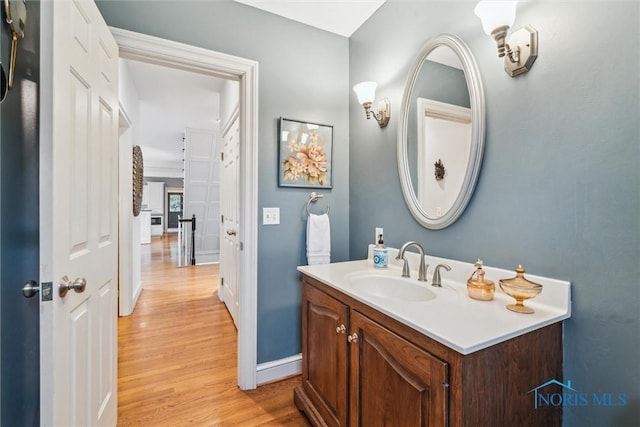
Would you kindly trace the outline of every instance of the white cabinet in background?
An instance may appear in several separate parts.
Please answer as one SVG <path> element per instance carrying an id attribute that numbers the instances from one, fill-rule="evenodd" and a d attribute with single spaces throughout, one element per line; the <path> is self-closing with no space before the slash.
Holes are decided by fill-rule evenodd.
<path id="1" fill-rule="evenodd" d="M 140 244 L 151 244 L 151 212 L 147 210 L 140 212 L 139 216 L 140 220 Z"/>
<path id="2" fill-rule="evenodd" d="M 149 206 L 149 187 L 146 183 L 145 185 L 144 183 L 142 196 L 141 207 L 143 209 L 150 209 Z"/>
<path id="3" fill-rule="evenodd" d="M 160 215 L 152 213 L 151 216 L 151 236 L 154 237 L 162 236 L 164 232 L 163 221 L 163 217 L 160 213 Z"/>
<path id="4" fill-rule="evenodd" d="M 148 191 L 148 207 L 153 213 L 160 214 L 164 214 L 164 182 L 147 182 L 146 188 Z"/>

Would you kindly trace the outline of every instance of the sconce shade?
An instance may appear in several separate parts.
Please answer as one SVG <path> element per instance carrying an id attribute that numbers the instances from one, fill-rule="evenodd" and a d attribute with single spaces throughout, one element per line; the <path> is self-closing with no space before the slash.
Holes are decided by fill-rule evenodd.
<path id="1" fill-rule="evenodd" d="M 509 1 L 505 0 L 499 1 L 486 1 L 482 0 L 476 5 L 474 12 L 479 19 L 481 20 L 484 32 L 488 35 L 492 35 L 492 32 L 497 28 L 504 26 L 511 27 L 515 20 L 516 9 L 517 1 Z"/>
<path id="2" fill-rule="evenodd" d="M 371 103 L 370 104 L 374 102 L 375 96 L 375 91 L 377 86 L 376 82 L 369 81 L 367 82 L 362 82 L 355 85 L 353 89 L 357 96 L 359 104 Z"/>

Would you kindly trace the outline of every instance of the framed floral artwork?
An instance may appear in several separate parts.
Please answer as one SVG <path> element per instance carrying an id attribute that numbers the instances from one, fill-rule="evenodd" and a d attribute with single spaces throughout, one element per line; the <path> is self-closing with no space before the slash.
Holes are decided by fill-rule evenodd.
<path id="1" fill-rule="evenodd" d="M 279 187 L 332 188 L 332 162 L 333 130 L 332 126 L 282 118 L 280 117 L 278 131 Z"/>

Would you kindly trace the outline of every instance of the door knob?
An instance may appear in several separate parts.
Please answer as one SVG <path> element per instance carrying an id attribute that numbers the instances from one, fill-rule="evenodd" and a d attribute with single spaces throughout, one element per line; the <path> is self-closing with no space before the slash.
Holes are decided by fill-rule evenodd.
<path id="1" fill-rule="evenodd" d="M 235 229 L 231 229 L 233 230 L 227 230 L 226 233 L 230 236 L 236 235 L 237 233 Z"/>
<path id="2" fill-rule="evenodd" d="M 341 326 L 336 327 L 336 333 L 338 334 L 340 333 L 345 334 L 346 332 L 346 328 L 344 324 L 339 325 Z"/>
<path id="3" fill-rule="evenodd" d="M 77 293 L 81 293 L 85 290 L 86 286 L 86 279 L 83 277 L 77 278 L 71 283 L 66 275 L 61 278 L 60 283 L 58 288 L 60 297 L 65 297 L 69 290 L 73 290 Z"/>
<path id="4" fill-rule="evenodd" d="M 37 282 L 32 280 L 26 281 L 22 289 L 23 296 L 27 298 L 31 298 L 39 292 L 39 286 Z"/>
<path id="5" fill-rule="evenodd" d="M 349 343 L 356 342 L 358 341 L 358 334 L 356 333 L 352 333 L 354 334 L 348 335 L 347 339 Z"/>

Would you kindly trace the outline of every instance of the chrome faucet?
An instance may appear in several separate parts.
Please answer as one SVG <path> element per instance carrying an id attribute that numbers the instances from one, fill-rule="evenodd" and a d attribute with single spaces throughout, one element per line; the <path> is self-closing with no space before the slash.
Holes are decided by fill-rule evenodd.
<path id="1" fill-rule="evenodd" d="M 404 258 L 404 254 L 407 248 L 411 246 L 415 246 L 418 249 L 420 257 L 420 263 L 418 273 L 418 280 L 427 282 L 426 273 L 427 267 L 425 264 L 424 254 L 424 250 L 422 246 L 418 243 L 414 241 L 409 241 L 401 246 L 401 247 L 396 258 L 396 260 L 402 259 L 404 262 L 402 277 L 409 277 L 409 270 L 408 261 Z"/>
<path id="2" fill-rule="evenodd" d="M 443 286 L 442 285 L 441 280 L 440 268 L 444 268 L 448 271 L 452 270 L 450 266 L 446 264 L 438 264 L 435 269 L 432 280 L 432 286 L 439 287 Z"/>

